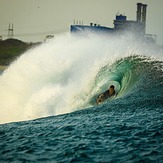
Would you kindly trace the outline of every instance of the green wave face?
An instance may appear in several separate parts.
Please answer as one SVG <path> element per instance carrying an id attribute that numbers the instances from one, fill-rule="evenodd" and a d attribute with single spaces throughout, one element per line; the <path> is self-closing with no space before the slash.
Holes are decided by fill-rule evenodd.
<path id="1" fill-rule="evenodd" d="M 116 96 L 105 101 L 108 101 L 122 97 L 126 95 L 132 91 L 136 85 L 136 84 L 140 84 L 141 79 L 142 81 L 144 76 L 148 76 L 149 73 L 152 73 L 153 69 L 155 67 L 156 63 L 155 63 L 149 58 L 141 56 L 137 56 L 135 55 L 133 56 L 126 57 L 118 60 L 114 63 L 111 65 L 107 64 L 100 69 L 95 78 L 92 89 L 94 89 L 93 91 L 93 95 L 90 99 L 90 103 L 94 106 L 96 102 L 95 102 L 99 94 L 107 90 L 110 86 L 110 85 L 114 85 L 115 86 Z M 153 72 L 153 73 L 157 73 L 155 72 Z M 157 65 L 158 67 L 158 62 Z"/>

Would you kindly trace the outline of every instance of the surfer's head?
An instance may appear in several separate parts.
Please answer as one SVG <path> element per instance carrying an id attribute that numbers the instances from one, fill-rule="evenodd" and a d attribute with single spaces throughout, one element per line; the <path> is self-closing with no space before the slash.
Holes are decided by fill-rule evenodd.
<path id="1" fill-rule="evenodd" d="M 111 85 L 109 88 L 109 96 L 111 96 L 115 94 L 115 92 L 114 87 L 115 89 L 114 85 Z"/>
<path id="2" fill-rule="evenodd" d="M 109 87 L 114 89 L 114 85 L 112 85 Z"/>

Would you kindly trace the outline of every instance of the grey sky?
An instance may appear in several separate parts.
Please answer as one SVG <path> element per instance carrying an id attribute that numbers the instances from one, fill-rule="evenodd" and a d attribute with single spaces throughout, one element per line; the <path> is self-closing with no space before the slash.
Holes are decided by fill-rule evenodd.
<path id="1" fill-rule="evenodd" d="M 139 2 L 148 4 L 147 13 L 147 33 L 152 34 L 156 34 L 157 36 L 158 43 L 163 45 L 163 0 L 0 0 L 0 36 L 2 35 L 5 40 L 7 36 L 7 31 L 9 23 L 14 23 L 14 31 L 15 37 L 24 41 L 43 41 L 46 35 L 51 34 L 68 31 L 71 24 L 73 24 L 73 20 L 81 20 L 84 24 L 88 24 L 91 22 L 100 24 L 106 26 L 113 27 L 113 20 L 118 12 L 126 15 L 129 20 L 136 20 L 136 4 Z"/>

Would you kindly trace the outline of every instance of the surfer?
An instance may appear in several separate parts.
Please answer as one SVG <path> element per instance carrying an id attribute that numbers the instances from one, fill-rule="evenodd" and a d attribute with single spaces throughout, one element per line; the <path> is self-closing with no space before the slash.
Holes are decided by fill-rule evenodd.
<path id="1" fill-rule="evenodd" d="M 115 92 L 114 85 L 111 85 L 108 90 L 100 94 L 96 100 L 97 104 L 98 104 L 105 101 L 106 99 L 110 98 L 110 97 L 115 95 Z"/>

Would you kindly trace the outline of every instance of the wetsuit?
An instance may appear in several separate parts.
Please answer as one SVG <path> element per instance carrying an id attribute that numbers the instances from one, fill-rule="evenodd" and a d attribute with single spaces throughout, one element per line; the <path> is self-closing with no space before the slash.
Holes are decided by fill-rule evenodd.
<path id="1" fill-rule="evenodd" d="M 110 96 L 109 94 L 109 90 L 108 90 L 103 93 L 105 98 L 106 99 L 114 95 L 115 95 L 115 90 Z"/>

